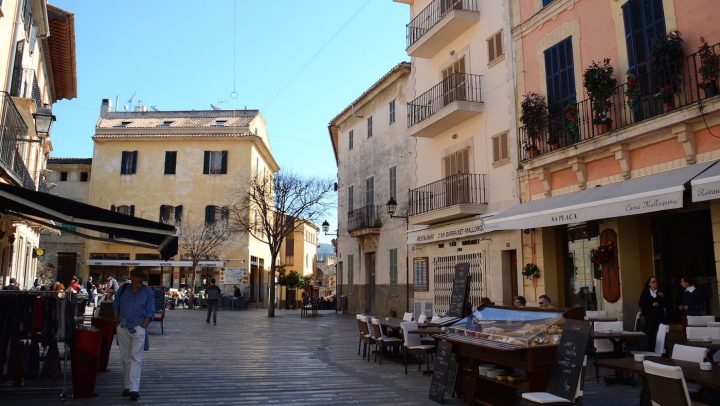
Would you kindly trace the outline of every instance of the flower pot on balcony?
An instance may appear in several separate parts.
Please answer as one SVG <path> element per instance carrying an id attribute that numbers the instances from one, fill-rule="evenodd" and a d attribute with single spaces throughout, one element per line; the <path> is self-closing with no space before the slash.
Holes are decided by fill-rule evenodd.
<path id="1" fill-rule="evenodd" d="M 719 92 L 717 83 L 715 82 L 711 82 L 703 85 L 704 93 L 705 98 L 709 98 L 718 95 Z"/>
<path id="2" fill-rule="evenodd" d="M 667 102 L 663 102 L 662 105 L 663 112 L 668 112 L 672 110 L 673 109 L 673 105 L 671 103 Z"/>
<path id="3" fill-rule="evenodd" d="M 595 124 L 596 131 L 596 135 L 601 135 L 606 133 L 610 130 L 612 122 L 612 119 L 611 119 L 607 117 L 604 117 L 600 118 L 596 118 L 593 122 L 594 126 Z"/>
<path id="4" fill-rule="evenodd" d="M 527 150 L 527 154 L 528 158 L 533 158 L 538 156 L 539 154 L 539 150 L 536 148 L 532 148 Z"/>

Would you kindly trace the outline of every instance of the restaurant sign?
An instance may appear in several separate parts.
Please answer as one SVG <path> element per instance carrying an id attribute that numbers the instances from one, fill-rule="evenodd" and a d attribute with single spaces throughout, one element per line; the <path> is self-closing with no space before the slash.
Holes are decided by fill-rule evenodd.
<path id="1" fill-rule="evenodd" d="M 720 177 L 716 176 L 693 180 L 691 183 L 692 185 L 692 202 L 698 202 L 716 199 L 720 199 Z"/>
<path id="2" fill-rule="evenodd" d="M 408 244 L 418 244 L 469 237 L 469 236 L 481 234 L 486 231 L 482 219 L 475 219 L 473 220 L 440 227 L 429 227 L 425 229 L 417 231 L 412 231 L 408 233 Z"/>
<path id="3" fill-rule="evenodd" d="M 142 267 L 192 267 L 192 261 L 186 260 L 165 261 L 159 260 L 112 260 L 90 259 L 86 261 L 88 266 L 118 266 L 123 267 L 127 266 Z M 221 261 L 200 261 L 197 267 L 206 268 L 224 267 L 224 261 L 220 260 Z"/>

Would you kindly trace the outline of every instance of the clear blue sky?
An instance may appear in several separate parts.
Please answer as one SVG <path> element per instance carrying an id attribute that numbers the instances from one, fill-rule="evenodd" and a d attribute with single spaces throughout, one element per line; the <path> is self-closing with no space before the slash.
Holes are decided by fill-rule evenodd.
<path id="1" fill-rule="evenodd" d="M 180 0 L 151 1 L 143 0 L 100 1 L 50 0 L 52 4 L 75 14 L 78 98 L 55 103 L 54 112 L 58 119 L 52 130 L 53 157 L 92 157 L 92 138 L 102 99 L 107 98 L 124 106 L 134 93 L 134 102 L 167 110 L 210 109 L 211 103 L 225 109 L 259 108 L 267 121 L 273 152 L 282 168 L 307 175 L 335 178 L 337 170 L 327 130 L 327 122 L 396 64 L 409 58 L 405 52 L 405 25 L 409 19 L 409 6 L 386 0 L 216 0 L 204 2 Z M 336 227 L 333 213 L 328 220 Z M 239 96 L 232 98 L 233 88 Z"/>

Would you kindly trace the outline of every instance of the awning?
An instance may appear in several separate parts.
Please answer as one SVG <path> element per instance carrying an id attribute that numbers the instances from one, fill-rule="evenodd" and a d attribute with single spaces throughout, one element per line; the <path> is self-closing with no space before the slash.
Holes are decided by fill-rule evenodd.
<path id="1" fill-rule="evenodd" d="M 711 200 L 720 198 L 720 164 L 716 163 L 701 174 L 691 181 L 692 195 L 692 201 L 695 202 Z"/>
<path id="2" fill-rule="evenodd" d="M 178 248 L 177 234 L 174 226 L 133 217 L 69 199 L 45 193 L 35 191 L 7 184 L 0 183 L 0 212 L 17 215 L 22 218 L 32 217 L 42 219 L 51 220 L 43 225 L 62 229 L 62 225 L 54 225 L 53 221 L 88 230 L 92 230 L 110 235 L 109 241 L 124 244 L 136 245 L 138 243 L 158 250 L 162 258 L 168 258 L 177 254 Z M 75 233 L 90 238 L 96 238 L 80 233 Z"/>
<path id="3" fill-rule="evenodd" d="M 485 231 L 537 228 L 646 213 L 679 208 L 683 207 L 683 199 L 684 185 L 716 163 L 712 161 L 663 172 L 581 191 L 519 204 L 492 217 L 485 221 Z"/>

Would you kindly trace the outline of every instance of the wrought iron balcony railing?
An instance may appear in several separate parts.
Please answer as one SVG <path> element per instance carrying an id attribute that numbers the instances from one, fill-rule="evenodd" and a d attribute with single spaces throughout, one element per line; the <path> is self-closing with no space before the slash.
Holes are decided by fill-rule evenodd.
<path id="1" fill-rule="evenodd" d="M 28 128 L 15 104 L 9 94 L 5 92 L 0 92 L 0 165 L 14 177 L 26 188 L 35 190 L 36 188 L 31 176 L 18 150 L 18 139 L 26 138 Z"/>
<path id="2" fill-rule="evenodd" d="M 481 76 L 472 74 L 460 73 L 456 73 L 449 76 L 439 83 L 412 101 L 408 103 L 408 128 L 429 118 L 443 108 L 456 101 L 482 102 L 481 95 Z"/>
<path id="3" fill-rule="evenodd" d="M 406 26 L 407 36 L 407 47 L 410 47 L 428 32 L 448 14 L 454 10 L 460 10 L 478 12 L 478 0 L 434 0 L 426 7 Z"/>
<path id="4" fill-rule="evenodd" d="M 563 106 L 548 106 L 548 124 L 542 128 L 531 131 L 525 126 L 519 128 L 518 140 L 522 160 L 526 160 L 603 135 L 607 132 L 621 129 L 718 95 L 718 79 L 705 81 L 700 73 L 701 65 L 699 51 L 669 66 L 651 66 L 617 87 L 610 99 L 611 105 L 610 109 L 602 118 L 594 108 L 589 99 Z M 673 83 L 666 83 L 674 70 L 682 72 Z M 715 54 L 720 54 L 720 43 L 710 47 Z"/>
<path id="5" fill-rule="evenodd" d="M 366 206 L 352 211 L 348 213 L 348 232 L 352 232 L 364 228 L 379 228 L 383 225 L 380 216 L 382 206 Z"/>
<path id="6" fill-rule="evenodd" d="M 461 204 L 483 204 L 487 203 L 486 199 L 485 174 L 456 174 L 438 181 L 410 190 L 409 202 L 410 210 L 409 216 L 418 215 L 435 210 Z"/>

